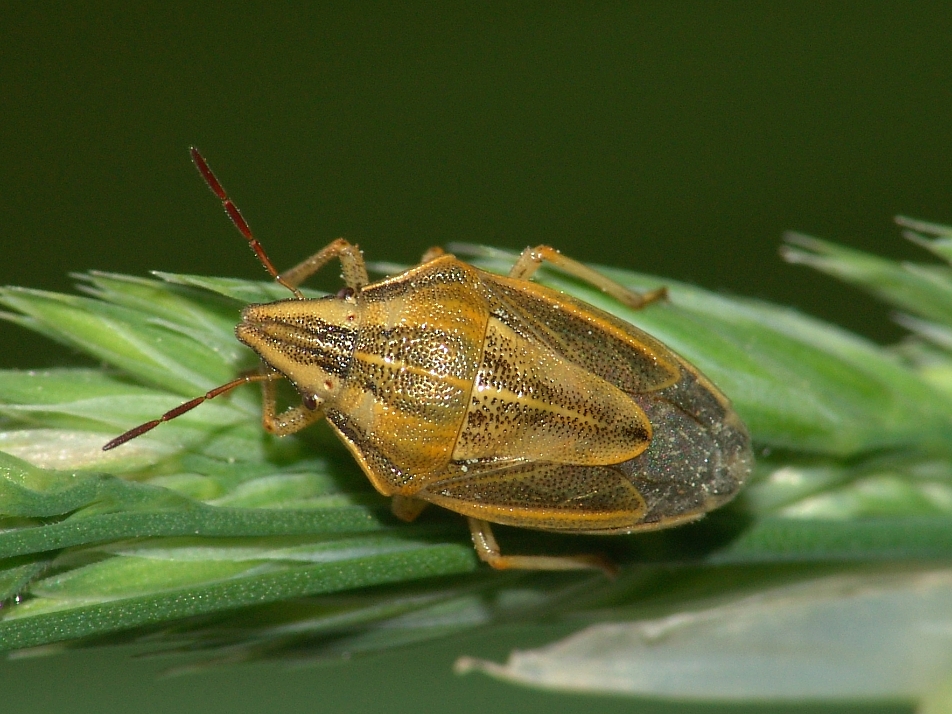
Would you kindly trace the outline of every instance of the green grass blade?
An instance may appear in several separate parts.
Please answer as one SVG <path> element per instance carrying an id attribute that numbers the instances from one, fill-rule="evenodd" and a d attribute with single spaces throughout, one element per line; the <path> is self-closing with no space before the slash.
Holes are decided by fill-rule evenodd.
<path id="1" fill-rule="evenodd" d="M 235 372 L 202 342 L 155 324 L 150 317 L 137 311 L 92 299 L 21 288 L 1 288 L 0 303 L 42 325 L 41 331 L 61 342 L 114 366 L 150 384 L 169 389 L 181 395 L 195 395 L 226 381 Z"/>
<path id="2" fill-rule="evenodd" d="M 946 266 L 926 266 L 907 263 L 901 264 L 804 235 L 792 233 L 786 236 L 787 243 L 782 254 L 789 262 L 807 265 L 848 283 L 855 285 L 900 308 L 946 325 L 952 325 L 952 270 Z"/>
<path id="3" fill-rule="evenodd" d="M 354 559 L 347 566 L 337 562 L 295 567 L 276 573 L 254 574 L 204 586 L 174 590 L 153 595 L 123 598 L 99 604 L 69 607 L 62 610 L 18 617 L 7 617 L 0 622 L 0 651 L 32 647 L 49 642 L 73 639 L 162 623 L 179 619 L 311 595 L 340 592 L 390 583 L 468 572 L 475 566 L 475 559 L 470 549 L 456 544 L 425 547 L 401 553 L 369 556 Z"/>

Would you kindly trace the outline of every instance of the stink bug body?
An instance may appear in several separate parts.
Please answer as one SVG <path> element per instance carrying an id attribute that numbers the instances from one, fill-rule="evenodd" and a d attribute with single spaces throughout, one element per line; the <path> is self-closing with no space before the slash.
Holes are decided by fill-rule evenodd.
<path id="1" fill-rule="evenodd" d="M 598 556 L 502 556 L 489 523 L 574 533 L 619 534 L 662 528 L 692 521 L 736 495 L 752 463 L 748 433 L 728 401 L 708 379 L 657 340 L 615 316 L 529 280 L 543 261 L 590 283 L 632 307 L 641 307 L 665 295 L 663 289 L 641 296 L 545 246 L 525 250 L 506 277 L 482 271 L 434 248 L 417 267 L 382 281 L 370 284 L 360 251 L 339 239 L 290 270 L 279 275 L 200 154 L 192 149 L 195 164 L 270 273 L 294 294 L 290 299 L 245 307 L 235 334 L 262 358 L 260 373 L 241 377 L 113 440 L 105 448 L 114 447 L 242 383 L 262 382 L 264 429 L 284 436 L 326 417 L 379 493 L 393 497 L 393 512 L 409 521 L 429 502 L 467 516 L 478 556 L 496 568 L 562 569 L 612 566 Z M 335 296 L 306 300 L 296 287 L 333 258 L 340 261 L 346 286 Z M 301 395 L 302 403 L 277 414 L 274 381 L 286 377 Z"/>

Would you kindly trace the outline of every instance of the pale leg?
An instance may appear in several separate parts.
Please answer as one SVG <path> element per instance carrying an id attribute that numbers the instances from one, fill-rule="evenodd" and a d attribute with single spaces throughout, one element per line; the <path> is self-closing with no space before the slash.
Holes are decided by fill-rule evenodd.
<path id="1" fill-rule="evenodd" d="M 314 408 L 310 408 L 304 404 L 289 408 L 280 414 L 276 414 L 276 405 L 275 382 L 270 380 L 262 382 L 262 425 L 266 431 L 277 436 L 286 436 L 297 432 L 323 418 L 324 414 L 319 404 Z"/>
<path id="2" fill-rule="evenodd" d="M 330 243 L 319 251 L 295 266 L 281 273 L 278 277 L 278 281 L 295 288 L 330 261 L 336 258 L 340 260 L 342 268 L 342 273 L 345 284 L 356 291 L 368 284 L 369 280 L 363 256 L 358 247 L 341 238 Z"/>
<path id="3" fill-rule="evenodd" d="M 529 556 L 525 555 L 505 556 L 501 554 L 499 546 L 493 534 L 489 523 L 469 516 L 468 521 L 475 549 L 479 558 L 495 569 L 562 570 L 595 569 L 600 570 L 613 579 L 617 574 L 617 567 L 605 557 L 597 555 L 551 556 Z"/>
<path id="4" fill-rule="evenodd" d="M 564 272 L 592 285 L 626 305 L 638 309 L 667 296 L 667 290 L 663 287 L 641 294 L 627 288 L 581 263 L 565 256 L 549 246 L 541 245 L 525 249 L 509 273 L 509 277 L 527 280 L 535 273 L 544 261 L 550 263 Z"/>

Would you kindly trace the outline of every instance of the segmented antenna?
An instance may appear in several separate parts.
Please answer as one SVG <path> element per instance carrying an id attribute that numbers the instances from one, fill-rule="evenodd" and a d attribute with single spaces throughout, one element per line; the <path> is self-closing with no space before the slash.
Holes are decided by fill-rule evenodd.
<path id="1" fill-rule="evenodd" d="M 299 299 L 304 299 L 303 294 L 296 288 L 284 280 L 278 273 L 238 208 L 230 198 L 202 155 L 196 147 L 190 147 L 191 157 L 196 167 L 209 187 L 220 200 L 227 215 L 246 239 L 261 263 L 276 281 L 288 289 Z M 241 385 L 253 382 L 269 381 L 276 378 L 275 373 L 253 374 L 245 375 L 209 391 L 204 395 L 188 401 L 170 410 L 158 418 L 135 427 L 110 441 L 102 447 L 103 451 L 111 450 L 155 428 L 160 424 L 171 420 L 190 411 L 206 401 L 226 393 Z"/>
<path id="2" fill-rule="evenodd" d="M 131 429 L 110 441 L 102 447 L 103 451 L 111 450 L 135 438 L 152 430 L 160 424 L 171 420 L 193 409 L 208 400 L 224 394 L 241 385 L 254 382 L 269 381 L 274 378 L 273 374 L 255 374 L 245 375 L 209 391 L 204 395 L 188 401 L 170 410 L 158 418 L 145 423 Z"/>
<path id="3" fill-rule="evenodd" d="M 198 149 L 193 146 L 189 148 L 191 157 L 197 169 L 209 187 L 221 202 L 226 214 L 245 238 L 261 263 L 276 281 L 288 289 L 299 299 L 304 299 L 304 295 L 295 287 L 286 282 L 277 271 L 259 242 L 255 237 L 249 225 L 236 205 L 229 196 Z"/>

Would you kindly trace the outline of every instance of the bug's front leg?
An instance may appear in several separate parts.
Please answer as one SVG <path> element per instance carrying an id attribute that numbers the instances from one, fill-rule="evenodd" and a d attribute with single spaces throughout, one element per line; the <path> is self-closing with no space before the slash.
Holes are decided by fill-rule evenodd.
<path id="1" fill-rule="evenodd" d="M 502 555 L 489 523 L 480 519 L 468 517 L 468 521 L 474 546 L 479 558 L 495 569 L 562 570 L 599 569 L 612 579 L 617 575 L 617 567 L 605 557 L 597 555 L 551 556 L 540 556 L 518 555 L 510 556 Z"/>
<path id="2" fill-rule="evenodd" d="M 526 248 L 510 270 L 509 277 L 527 280 L 536 272 L 543 262 L 548 262 L 564 272 L 592 285 L 632 308 L 639 309 L 651 303 L 666 297 L 667 289 L 662 287 L 643 294 L 631 290 L 577 261 L 563 255 L 558 251 L 546 245 L 540 245 L 533 248 Z"/>
<path id="3" fill-rule="evenodd" d="M 340 260 L 344 282 L 348 287 L 358 290 L 369 283 L 369 279 L 363 255 L 357 246 L 350 243 L 340 237 L 297 265 L 281 273 L 277 280 L 292 287 L 297 287 L 327 263 L 335 258 Z"/>
<path id="4" fill-rule="evenodd" d="M 292 434 L 323 418 L 324 414 L 319 404 L 303 404 L 290 408 L 279 414 L 275 411 L 277 403 L 275 381 L 262 381 L 262 398 L 263 402 L 262 419 L 262 425 L 265 430 L 277 436 L 284 436 Z"/>

